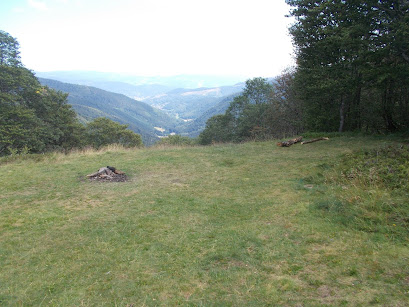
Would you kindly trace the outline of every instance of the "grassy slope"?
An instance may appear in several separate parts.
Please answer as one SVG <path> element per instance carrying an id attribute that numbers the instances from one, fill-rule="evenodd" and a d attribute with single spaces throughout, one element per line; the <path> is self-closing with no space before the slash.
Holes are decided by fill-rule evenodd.
<path id="1" fill-rule="evenodd" d="M 377 146 L 387 141 L 356 138 L 337 138 L 326 142 L 280 148 L 270 142 L 193 148 L 144 149 L 133 151 L 117 150 L 48 156 L 38 162 L 27 160 L 0 165 L 0 267 L 0 305 L 92 305 L 96 306 L 211 305 L 297 306 L 304 305 L 377 305 L 404 306 L 409 304 L 408 245 L 403 241 L 395 241 L 387 237 L 356 230 L 325 218 L 312 209 L 315 202 L 333 192 L 331 188 L 305 186 L 302 179 L 318 171 L 323 163 L 333 162 L 340 154 L 359 148 Z M 113 165 L 131 175 L 131 181 L 124 183 L 96 183 L 83 180 L 85 175 L 105 165 Z"/>

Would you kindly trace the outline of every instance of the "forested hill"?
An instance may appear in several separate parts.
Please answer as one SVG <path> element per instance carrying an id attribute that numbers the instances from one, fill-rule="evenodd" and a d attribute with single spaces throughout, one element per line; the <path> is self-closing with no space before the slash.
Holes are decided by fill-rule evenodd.
<path id="1" fill-rule="evenodd" d="M 49 79 L 37 78 L 42 84 L 59 91 L 69 94 L 68 101 L 73 107 L 79 115 L 81 121 L 86 122 L 98 117 L 106 117 L 123 124 L 128 124 L 130 129 L 142 135 L 144 145 L 149 145 L 158 140 L 158 136 L 176 131 L 179 121 L 169 116 L 163 112 L 150 106 L 145 103 L 132 99 L 124 95 L 105 91 L 94 87 L 65 83 Z M 164 129 L 162 132 L 154 127 Z"/>

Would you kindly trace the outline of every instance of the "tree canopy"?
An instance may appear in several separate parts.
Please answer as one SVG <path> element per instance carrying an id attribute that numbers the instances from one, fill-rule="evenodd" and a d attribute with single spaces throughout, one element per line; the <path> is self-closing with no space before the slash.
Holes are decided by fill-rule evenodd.
<path id="1" fill-rule="evenodd" d="M 390 131 L 403 130 L 409 127 L 409 16 L 409 0 L 377 0 L 361 1 L 323 0 L 316 1 L 296 0 L 286 0 L 293 8 L 291 14 L 297 21 L 291 28 L 297 59 L 297 80 L 299 96 L 304 102 L 305 110 L 305 122 L 308 128 L 313 130 L 330 131 L 360 130 L 377 131 L 385 130 Z"/>
<path id="2" fill-rule="evenodd" d="M 99 148 L 111 144 L 119 144 L 125 147 L 138 147 L 143 146 L 141 136 L 137 134 L 132 131 L 127 129 L 128 125 L 122 125 L 111 120 L 110 119 L 101 117 L 102 118 L 97 118 L 87 124 L 86 129 L 86 133 L 89 144 L 96 148 Z"/>
<path id="3" fill-rule="evenodd" d="M 0 64 L 1 66 L 5 65 L 14 67 L 21 66 L 22 66 L 20 59 L 19 52 L 19 45 L 18 41 L 6 32 L 2 30 L 0 30 Z"/>
<path id="4" fill-rule="evenodd" d="M 227 110 L 224 114 L 211 117 L 207 122 L 204 130 L 199 137 L 200 144 L 208 144 L 222 142 L 240 142 L 248 140 L 262 140 L 296 134 L 301 131 L 302 127 L 301 119 L 302 111 L 298 101 L 293 92 L 293 79 L 294 72 L 287 71 L 277 78 L 273 83 L 264 78 L 255 78 L 246 81 L 246 85 L 242 94 L 234 98 Z"/>

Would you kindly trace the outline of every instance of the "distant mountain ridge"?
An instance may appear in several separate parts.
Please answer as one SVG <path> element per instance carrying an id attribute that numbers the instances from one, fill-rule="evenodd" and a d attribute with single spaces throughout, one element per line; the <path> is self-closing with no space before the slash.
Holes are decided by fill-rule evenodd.
<path id="1" fill-rule="evenodd" d="M 96 86 L 94 82 L 121 82 L 136 86 L 143 85 L 156 85 L 154 84 L 165 86 L 171 89 L 180 88 L 191 88 L 228 86 L 245 81 L 246 77 L 223 75 L 186 75 L 186 74 L 171 76 L 140 76 L 128 74 L 88 71 L 61 71 L 41 72 L 37 71 L 35 73 L 37 77 L 51 79 L 63 82 L 84 85 Z"/>

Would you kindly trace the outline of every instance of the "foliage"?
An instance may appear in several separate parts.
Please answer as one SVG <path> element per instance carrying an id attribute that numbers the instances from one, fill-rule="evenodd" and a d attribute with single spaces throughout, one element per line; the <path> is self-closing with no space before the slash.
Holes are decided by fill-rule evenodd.
<path id="1" fill-rule="evenodd" d="M 67 103 L 67 96 L 61 92 L 57 92 L 41 85 L 31 71 L 23 67 L 20 61 L 18 49 L 18 41 L 2 30 L 0 36 L 1 57 L 0 66 L 0 128 L 1 132 L 0 141 L 0 155 L 4 155 L 22 151 L 35 152 L 41 152 L 54 149 L 69 149 L 81 146 L 83 129 L 77 120 L 76 114 Z"/>
<path id="2" fill-rule="evenodd" d="M 372 132 L 404 130 L 409 128 L 409 44 L 409 2 L 401 0 L 372 1 L 328 1 L 286 0 L 293 8 L 291 14 L 296 18 L 296 22 L 290 29 L 296 50 L 298 68 L 296 75 L 298 95 L 304 103 L 306 129 L 320 131 L 344 131 L 363 130 Z"/>
<path id="3" fill-rule="evenodd" d="M 194 139 L 186 136 L 176 135 L 169 135 L 169 136 L 162 138 L 157 142 L 156 141 L 155 145 L 159 145 L 161 146 L 165 145 L 180 146 L 192 146 L 197 144 L 197 141 Z"/>
<path id="4" fill-rule="evenodd" d="M 246 81 L 246 86 L 242 94 L 234 98 L 224 115 L 220 115 L 214 116 L 207 121 L 205 129 L 199 136 L 199 142 L 204 145 L 213 143 L 224 142 L 240 142 L 248 140 L 264 140 L 275 137 L 280 137 L 297 134 L 303 130 L 302 117 L 303 112 L 301 103 L 294 93 L 293 78 L 294 72 L 286 71 L 280 77 L 276 78 L 274 85 L 263 78 L 256 78 Z"/>
<path id="5" fill-rule="evenodd" d="M 89 144 L 98 149 L 99 148 L 111 144 L 119 144 L 125 147 L 139 147 L 143 146 L 142 140 L 140 135 L 135 133 L 132 131 L 127 129 L 128 125 L 122 125 L 111 120 L 107 118 L 97 118 L 87 124 L 86 129 L 86 133 Z"/>
<path id="6" fill-rule="evenodd" d="M 231 126 L 231 121 L 229 115 L 225 114 L 226 115 L 216 115 L 207 120 L 205 128 L 199 136 L 199 143 L 202 145 L 208 145 L 214 143 L 222 143 L 232 141 L 233 137 L 233 130 Z"/>
<path id="7" fill-rule="evenodd" d="M 19 52 L 19 45 L 18 41 L 6 32 L 2 30 L 0 30 L 0 67 L 7 66 L 17 67 L 22 66 L 20 59 Z"/>
<path id="8" fill-rule="evenodd" d="M 294 85 L 294 81 L 296 73 L 296 69 L 287 69 L 279 76 L 275 78 L 273 98 L 272 99 L 272 105 L 269 109 L 268 115 L 267 117 L 271 126 L 271 134 L 276 138 L 281 138 L 301 134 L 304 130 L 304 107 L 302 101 L 299 99 L 296 86 Z"/>
<path id="9" fill-rule="evenodd" d="M 39 152 L 45 149 L 45 142 L 40 138 L 44 133 L 44 128 L 40 119 L 36 118 L 34 111 L 20 106 L 15 106 L 7 104 L 0 100 L 0 156 L 3 155 L 26 151 Z"/>

